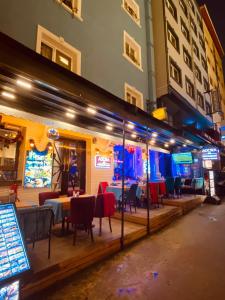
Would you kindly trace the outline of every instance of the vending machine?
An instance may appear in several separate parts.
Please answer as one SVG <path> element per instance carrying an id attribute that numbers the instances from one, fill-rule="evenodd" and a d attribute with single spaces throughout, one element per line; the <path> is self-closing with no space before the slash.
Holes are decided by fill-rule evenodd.
<path id="1" fill-rule="evenodd" d="M 20 297 L 20 293 L 21 283 L 25 274 L 31 269 L 24 242 L 17 217 L 15 205 L 12 203 L 7 203 L 5 204 L 0 204 L 0 300 L 18 300 Z"/>

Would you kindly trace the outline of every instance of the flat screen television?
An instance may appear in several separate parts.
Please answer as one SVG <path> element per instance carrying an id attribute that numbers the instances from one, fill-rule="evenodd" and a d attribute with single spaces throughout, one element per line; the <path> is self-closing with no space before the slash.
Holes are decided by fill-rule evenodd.
<path id="1" fill-rule="evenodd" d="M 6 204 L 0 204 L 0 285 L 5 281 L 18 276 L 27 271 L 30 270 L 30 265 L 20 228 L 17 218 L 15 207 L 11 202 Z"/>
<path id="2" fill-rule="evenodd" d="M 193 163 L 193 159 L 192 154 L 191 152 L 186 152 L 182 153 L 176 153 L 172 154 L 172 157 L 175 164 L 191 164 Z"/>

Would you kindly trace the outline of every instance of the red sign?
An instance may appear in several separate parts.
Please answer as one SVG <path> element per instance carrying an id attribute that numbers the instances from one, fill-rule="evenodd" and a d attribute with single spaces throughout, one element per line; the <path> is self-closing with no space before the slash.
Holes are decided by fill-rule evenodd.
<path id="1" fill-rule="evenodd" d="M 96 155 L 95 158 L 95 167 L 97 168 L 106 169 L 111 168 L 111 157 L 106 156 Z"/>

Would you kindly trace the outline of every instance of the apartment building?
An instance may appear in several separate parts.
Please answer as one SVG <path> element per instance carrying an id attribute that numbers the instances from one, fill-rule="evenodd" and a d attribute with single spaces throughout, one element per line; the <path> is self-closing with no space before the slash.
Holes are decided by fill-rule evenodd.
<path id="1" fill-rule="evenodd" d="M 148 1 L 140 0 L 115 0 L 111 1 L 99 0 L 92 1 L 76 0 L 21 0 L 16 6 L 14 0 L 2 0 L 0 4 L 0 27 L 1 31 L 49 59 L 105 89 L 115 95 L 145 110 L 147 99 L 155 99 L 154 69 L 152 41 L 151 28 L 151 19 L 147 17 L 151 15 L 151 6 Z"/>
<path id="2" fill-rule="evenodd" d="M 225 54 L 223 48 L 221 44 L 210 16 L 206 6 L 205 5 L 200 7 L 200 9 L 203 19 L 203 27 L 205 39 L 206 54 L 207 58 L 207 63 L 209 78 L 209 86 L 208 90 L 211 96 L 212 102 L 212 106 L 213 120 L 220 128 L 221 121 L 223 120 L 225 111 L 225 89 L 223 69 L 222 60 Z"/>
<path id="3" fill-rule="evenodd" d="M 168 115 L 168 122 L 178 127 L 185 126 L 193 126 L 198 129 L 202 129 L 212 125 L 212 119 L 210 115 L 211 103 L 209 95 L 204 92 L 208 90 L 209 79 L 208 76 L 202 17 L 197 3 L 193 0 L 153 0 L 152 3 L 154 40 L 156 75 L 156 92 L 159 106 L 167 107 Z"/>

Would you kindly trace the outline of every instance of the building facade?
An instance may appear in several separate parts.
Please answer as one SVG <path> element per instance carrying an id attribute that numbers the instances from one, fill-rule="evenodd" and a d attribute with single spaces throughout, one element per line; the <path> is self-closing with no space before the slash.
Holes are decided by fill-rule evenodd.
<path id="1" fill-rule="evenodd" d="M 0 4 L 0 27 L 1 31 L 49 59 L 74 72 L 105 89 L 115 95 L 145 110 L 147 99 L 155 99 L 154 68 L 151 28 L 151 2 L 140 0 L 116 0 L 112 1 L 98 0 L 94 1 L 72 0 L 42 0 L 38 1 L 32 0 L 21 0 L 19 6 L 12 0 L 3 0 Z"/>
<path id="2" fill-rule="evenodd" d="M 200 7 L 201 12 L 203 19 L 203 26 L 205 38 L 205 42 L 207 61 L 207 65 L 209 77 L 209 92 L 211 95 L 212 105 L 213 121 L 220 127 L 222 121 L 224 117 L 225 109 L 225 89 L 223 69 L 222 61 L 224 57 L 224 51 L 217 34 L 213 24 L 206 6 L 205 5 Z"/>
<path id="3" fill-rule="evenodd" d="M 154 39 L 156 74 L 156 89 L 158 105 L 167 107 L 169 122 L 177 127 L 184 126 L 193 126 L 196 128 L 201 129 L 212 125 L 212 119 L 209 114 L 211 105 L 210 98 L 205 92 L 208 88 L 208 81 L 209 81 L 207 69 L 206 52 L 204 41 L 204 35 L 202 19 L 197 3 L 192 0 L 153 0 L 153 17 Z"/>

